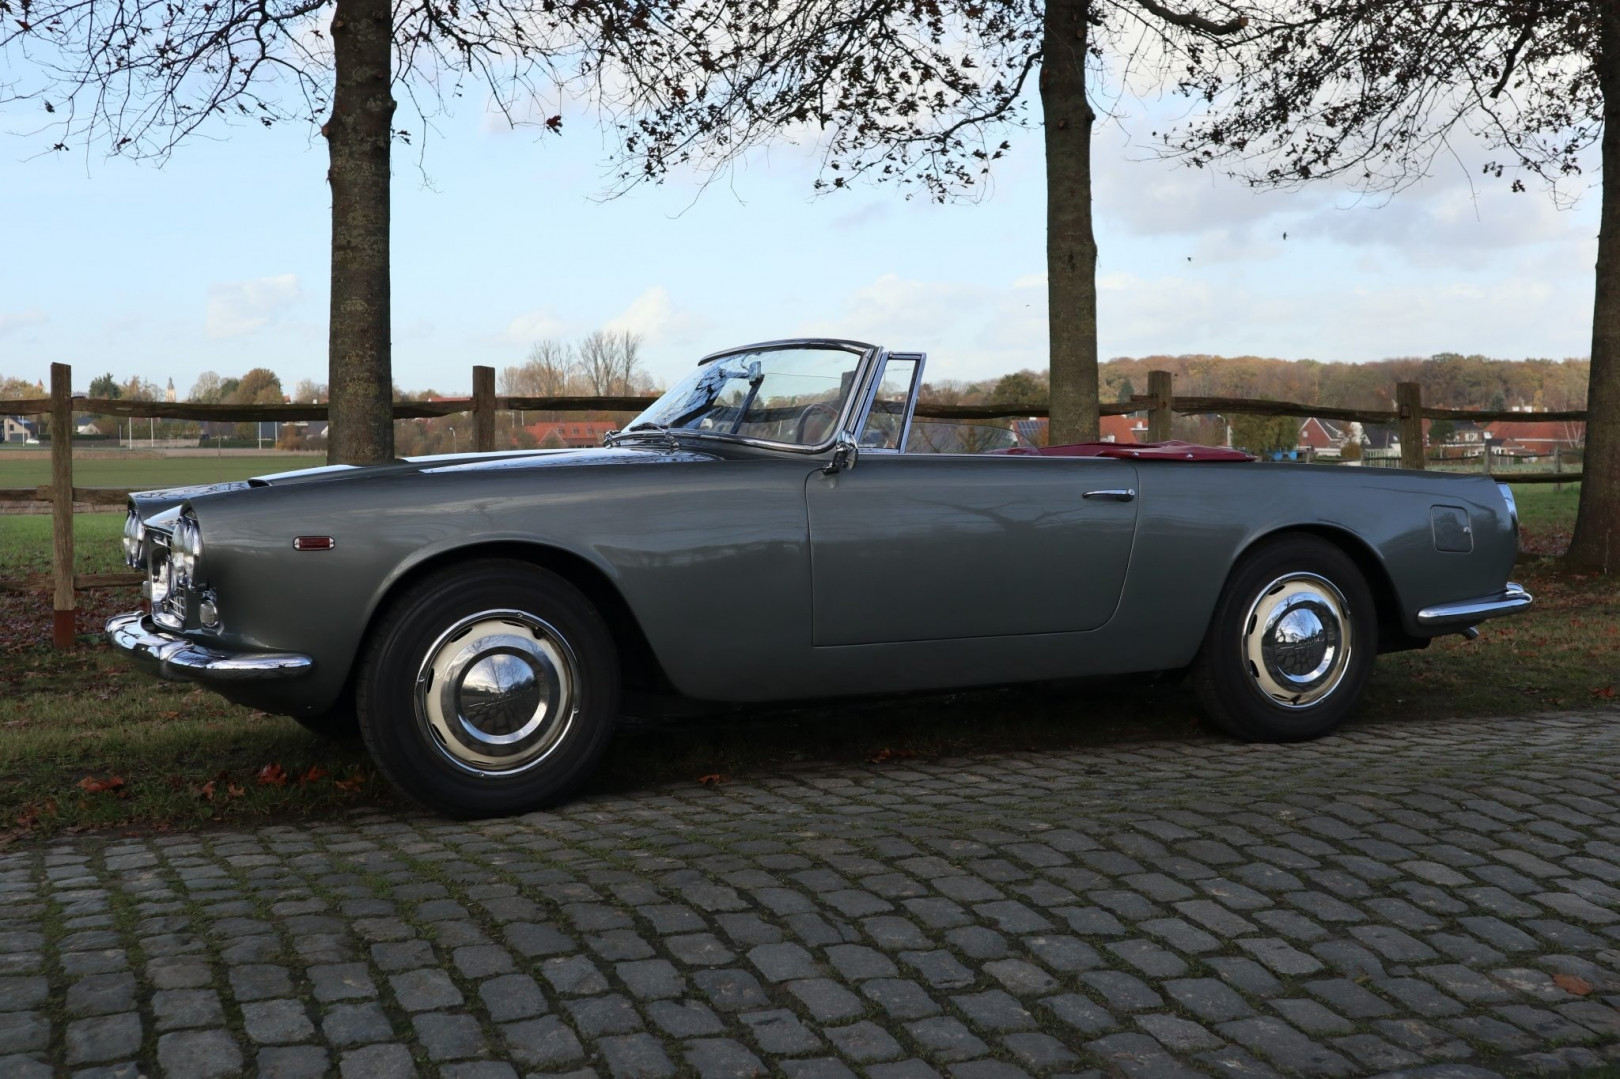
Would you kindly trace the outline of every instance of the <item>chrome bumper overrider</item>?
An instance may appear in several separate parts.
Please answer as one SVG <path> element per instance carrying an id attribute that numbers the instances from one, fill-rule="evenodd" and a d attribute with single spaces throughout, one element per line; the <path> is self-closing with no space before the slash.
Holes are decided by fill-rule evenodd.
<path id="1" fill-rule="evenodd" d="M 1416 616 L 1419 626 L 1437 626 L 1463 624 L 1471 625 L 1483 620 L 1518 613 L 1532 605 L 1533 597 L 1518 584 L 1509 582 L 1502 592 L 1489 596 L 1437 605 L 1421 609 Z"/>
<path id="2" fill-rule="evenodd" d="M 206 647 L 155 627 L 142 611 L 113 616 L 106 624 L 106 635 L 112 646 L 147 672 L 172 680 L 256 680 L 295 677 L 308 673 L 314 665 L 310 656 L 293 653 L 230 653 Z"/>

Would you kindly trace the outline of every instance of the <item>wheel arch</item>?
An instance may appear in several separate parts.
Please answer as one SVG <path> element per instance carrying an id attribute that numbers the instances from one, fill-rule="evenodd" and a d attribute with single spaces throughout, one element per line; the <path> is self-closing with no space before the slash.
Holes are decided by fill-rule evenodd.
<path id="1" fill-rule="evenodd" d="M 361 647 L 371 639 L 381 618 L 393 602 L 428 576 L 469 560 L 501 558 L 524 562 L 559 576 L 580 591 L 602 616 L 618 653 L 624 687 L 642 692 L 672 693 L 672 685 L 627 601 L 608 575 L 591 561 L 566 549 L 539 543 L 516 541 L 491 541 L 456 547 L 433 554 L 412 565 L 389 583 L 374 605 L 361 638 Z"/>
<path id="2" fill-rule="evenodd" d="M 1404 627 L 1398 593 L 1388 569 L 1374 548 L 1354 532 L 1338 526 L 1323 524 L 1283 526 L 1252 537 L 1233 560 L 1233 571 L 1241 560 L 1263 544 L 1289 536 L 1299 535 L 1312 536 L 1330 543 L 1351 559 L 1361 573 L 1373 597 L 1377 619 L 1379 654 L 1425 647 L 1428 643 L 1428 638 L 1413 638 Z"/>

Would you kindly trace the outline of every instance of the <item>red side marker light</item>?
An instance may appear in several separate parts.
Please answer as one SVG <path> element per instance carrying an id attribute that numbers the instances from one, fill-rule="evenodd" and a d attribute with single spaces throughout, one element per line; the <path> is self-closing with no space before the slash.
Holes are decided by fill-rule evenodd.
<path id="1" fill-rule="evenodd" d="M 294 549 L 300 551 L 324 551 L 333 549 L 336 544 L 332 536 L 299 536 L 294 539 L 293 544 Z"/>

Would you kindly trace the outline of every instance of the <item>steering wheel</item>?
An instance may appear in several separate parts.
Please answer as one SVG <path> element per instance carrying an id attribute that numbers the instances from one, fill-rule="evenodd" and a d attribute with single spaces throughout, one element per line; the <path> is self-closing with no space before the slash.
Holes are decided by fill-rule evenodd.
<path id="1" fill-rule="evenodd" d="M 797 426 L 797 441 L 804 445 L 818 444 L 822 441 L 832 425 L 836 423 L 839 411 L 832 405 L 826 402 L 815 402 L 806 407 L 802 413 Z M 818 433 L 818 437 L 814 439 L 807 438 L 812 418 L 820 416 L 827 421 Z"/>

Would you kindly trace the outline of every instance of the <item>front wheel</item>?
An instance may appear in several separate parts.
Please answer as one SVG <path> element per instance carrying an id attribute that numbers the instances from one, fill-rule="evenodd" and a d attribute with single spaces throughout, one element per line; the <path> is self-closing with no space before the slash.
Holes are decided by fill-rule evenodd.
<path id="1" fill-rule="evenodd" d="M 362 660 L 357 697 L 362 737 L 384 774 L 409 797 L 428 808 L 463 818 L 501 815 L 539 809 L 564 799 L 589 773 L 609 741 L 618 709 L 620 672 L 611 636 L 597 611 L 578 590 L 558 576 L 523 562 L 489 559 L 439 572 L 419 583 L 385 612 Z"/>
<path id="2" fill-rule="evenodd" d="M 1338 547 L 1314 536 L 1294 535 L 1267 541 L 1246 554 L 1235 567 L 1222 594 L 1192 672 L 1192 684 L 1207 717 L 1228 734 L 1248 741 L 1293 742 L 1322 737 L 1342 725 L 1360 700 L 1377 651 L 1377 618 L 1370 590 L 1355 563 Z"/>

